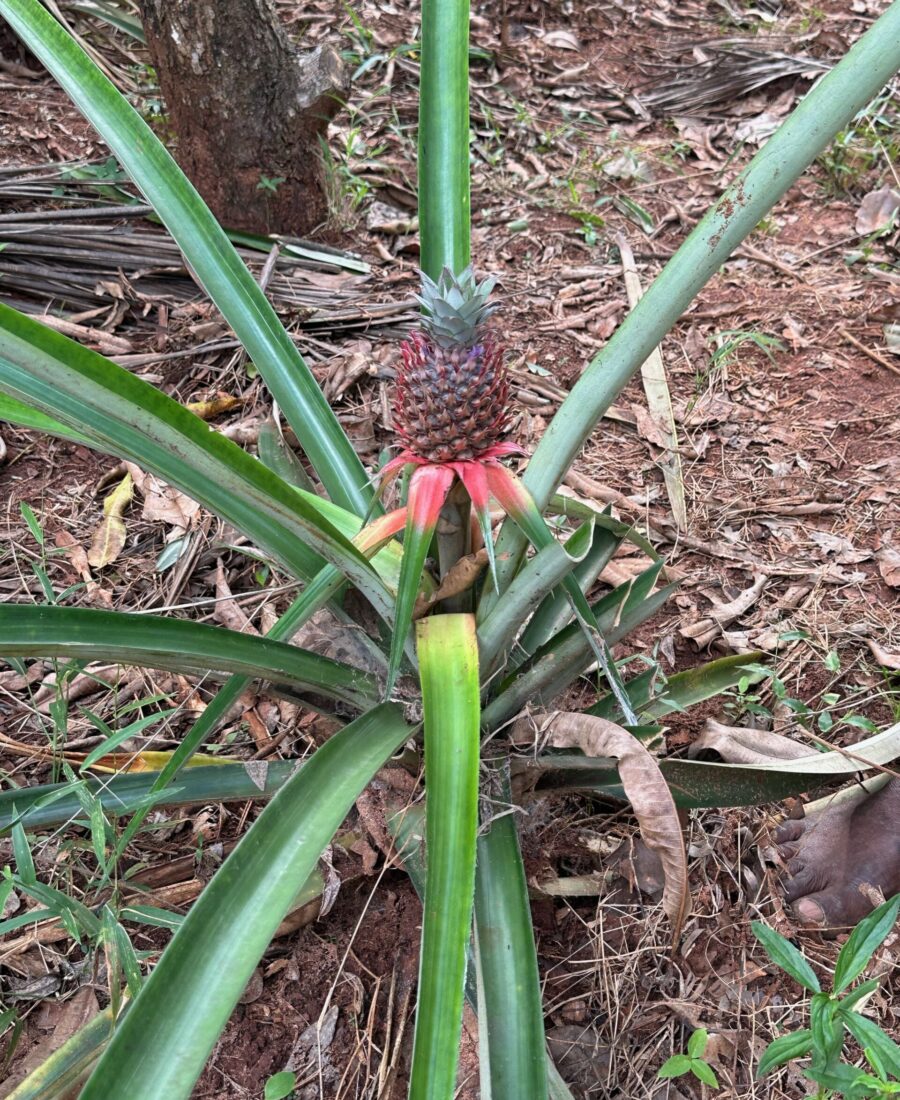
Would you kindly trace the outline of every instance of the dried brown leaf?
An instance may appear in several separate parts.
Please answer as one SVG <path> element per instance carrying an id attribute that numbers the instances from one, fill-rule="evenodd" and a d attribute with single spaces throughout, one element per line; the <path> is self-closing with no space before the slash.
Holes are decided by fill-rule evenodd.
<path id="1" fill-rule="evenodd" d="M 103 519 L 94 532 L 91 547 L 87 555 L 87 560 L 90 566 L 96 569 L 102 568 L 114 562 L 123 549 L 126 538 L 126 528 L 122 517 L 125 509 L 133 497 L 133 481 L 130 473 L 126 473 L 124 478 L 105 499 L 103 505 Z"/>
<path id="2" fill-rule="evenodd" d="M 125 463 L 126 468 L 132 477 L 136 488 L 144 500 L 142 518 L 152 522 L 161 522 L 169 524 L 183 532 L 189 529 L 199 509 L 199 505 L 184 494 L 131 463 Z"/>
<path id="3" fill-rule="evenodd" d="M 753 764 L 769 764 L 774 761 L 796 759 L 811 755 L 814 750 L 794 740 L 773 732 L 742 727 L 730 727 L 708 718 L 703 734 L 690 746 L 689 755 L 693 759 L 703 751 L 715 751 L 728 763 Z"/>
<path id="4" fill-rule="evenodd" d="M 19 1062 L 13 1075 L 4 1080 L 4 1096 L 40 1067 L 55 1052 L 80 1029 L 88 1024 L 99 1011 L 96 993 L 90 986 L 82 986 L 66 1001 L 50 1002 L 46 1015 L 52 1031 L 40 1039 Z"/>
<path id="5" fill-rule="evenodd" d="M 429 609 L 439 602 L 468 591 L 486 567 L 488 562 L 487 550 L 481 549 L 475 553 L 465 556 L 452 566 L 442 581 L 438 589 L 428 598 L 420 596 L 415 606 L 414 617 L 418 618 L 427 613 Z"/>
<path id="6" fill-rule="evenodd" d="M 673 926 L 673 941 L 677 941 L 690 906 L 686 853 L 678 814 L 672 795 L 656 760 L 641 742 L 620 726 L 598 717 L 570 712 L 560 712 L 552 718 L 550 744 L 558 748 L 568 747 L 579 748 L 589 757 L 613 757 L 617 759 L 620 779 L 637 817 L 644 843 L 660 856 L 665 873 L 663 907 Z"/>
<path id="7" fill-rule="evenodd" d="M 242 396 L 220 393 L 215 397 L 204 401 L 190 402 L 186 405 L 187 409 L 204 420 L 209 420 L 244 404 L 246 399 Z"/>
<path id="8" fill-rule="evenodd" d="M 222 560 L 217 560 L 215 579 L 216 583 L 216 604 L 213 616 L 215 620 L 229 629 L 258 636 L 259 632 L 236 601 L 228 584 Z"/>
<path id="9" fill-rule="evenodd" d="M 869 639 L 867 644 L 876 660 L 882 667 L 892 671 L 900 671 L 900 653 L 892 652 L 886 649 L 873 640 Z"/>
<path id="10" fill-rule="evenodd" d="M 849 564 L 861 562 L 870 559 L 872 555 L 871 551 L 855 547 L 849 538 L 844 536 L 825 531 L 811 530 L 808 536 L 811 541 L 821 547 L 826 554 L 833 554 L 835 562 L 839 564 Z"/>
<path id="11" fill-rule="evenodd" d="M 881 229 L 886 228 L 900 206 L 900 191 L 893 188 L 883 187 L 866 194 L 860 204 L 856 218 L 856 232 L 861 236 L 866 236 Z"/>
<path id="12" fill-rule="evenodd" d="M 557 30 L 546 33 L 543 37 L 543 42 L 551 47 L 578 51 L 582 49 L 581 44 L 576 36 L 569 31 L 565 30 Z"/>
<path id="13" fill-rule="evenodd" d="M 900 552 L 889 543 L 885 543 L 875 556 L 878 563 L 879 571 L 885 583 L 894 588 L 900 588 Z"/>

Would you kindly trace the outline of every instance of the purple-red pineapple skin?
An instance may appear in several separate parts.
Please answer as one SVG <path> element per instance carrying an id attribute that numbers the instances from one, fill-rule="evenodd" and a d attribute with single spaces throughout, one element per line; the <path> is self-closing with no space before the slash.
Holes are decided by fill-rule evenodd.
<path id="1" fill-rule="evenodd" d="M 476 459 L 488 448 L 497 443 L 508 426 L 509 385 L 503 350 L 490 332 L 484 332 L 479 341 L 470 346 L 440 347 L 423 332 L 415 332 L 401 345 L 402 365 L 398 368 L 394 407 L 395 427 L 405 446 L 426 461 L 438 463 Z"/>

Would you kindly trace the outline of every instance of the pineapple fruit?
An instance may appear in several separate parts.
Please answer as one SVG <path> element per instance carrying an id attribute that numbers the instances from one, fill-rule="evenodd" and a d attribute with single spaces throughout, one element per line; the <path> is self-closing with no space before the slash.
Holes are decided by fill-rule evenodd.
<path id="1" fill-rule="evenodd" d="M 436 283 L 423 273 L 420 300 L 424 310 L 420 331 L 414 333 L 402 344 L 402 364 L 398 371 L 394 408 L 395 426 L 407 452 L 428 463 L 471 461 L 483 457 L 498 443 L 508 424 L 509 385 L 503 350 L 485 324 L 496 307 L 487 300 L 495 281 L 490 279 L 477 283 L 470 267 L 457 276 L 445 267 Z"/>

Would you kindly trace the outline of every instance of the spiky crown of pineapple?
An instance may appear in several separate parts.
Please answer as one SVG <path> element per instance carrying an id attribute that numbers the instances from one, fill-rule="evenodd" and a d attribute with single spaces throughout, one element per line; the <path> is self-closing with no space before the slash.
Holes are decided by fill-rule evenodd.
<path id="1" fill-rule="evenodd" d="M 443 348 L 470 347 L 479 340 L 482 326 L 497 309 L 497 305 L 487 301 L 497 281 L 492 277 L 478 284 L 470 265 L 457 278 L 448 267 L 444 267 L 436 283 L 425 272 L 421 273 L 421 294 L 416 296 L 425 311 L 421 321 L 422 327 L 437 345 Z"/>
<path id="2" fill-rule="evenodd" d="M 408 450 L 418 458 L 431 463 L 477 459 L 497 443 L 507 426 L 509 389 L 503 351 L 484 324 L 498 307 L 487 300 L 496 282 L 491 277 L 478 284 L 470 267 L 456 277 L 446 266 L 436 282 L 423 273 L 419 301 L 424 309 L 420 332 L 414 332 L 402 346 L 402 367 L 398 370 L 394 412 L 397 431 Z"/>

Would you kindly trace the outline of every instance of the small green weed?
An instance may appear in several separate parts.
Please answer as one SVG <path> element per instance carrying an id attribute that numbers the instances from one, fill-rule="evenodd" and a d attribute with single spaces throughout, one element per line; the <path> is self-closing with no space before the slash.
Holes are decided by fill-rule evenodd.
<path id="1" fill-rule="evenodd" d="M 273 1075 L 267 1079 L 264 1088 L 264 1100 L 283 1100 L 293 1094 L 296 1087 L 296 1074 L 291 1071 L 283 1071 Z"/>
<path id="2" fill-rule="evenodd" d="M 657 1078 L 674 1078 L 690 1073 L 703 1083 L 717 1089 L 719 1083 L 711 1067 L 702 1057 L 708 1042 L 708 1032 L 704 1029 L 698 1029 L 693 1032 L 688 1041 L 686 1054 L 676 1054 L 669 1058 L 658 1071 Z"/>
<path id="3" fill-rule="evenodd" d="M 805 957 L 792 943 L 761 922 L 751 922 L 752 931 L 774 963 L 812 994 L 810 1005 L 810 1028 L 781 1036 L 772 1042 L 762 1056 L 757 1071 L 759 1077 L 793 1059 L 811 1056 L 810 1065 L 802 1072 L 818 1086 L 813 1100 L 826 1100 L 833 1096 L 842 1096 L 849 1100 L 900 1094 L 900 1046 L 869 1018 L 857 1011 L 858 1006 L 878 987 L 878 979 L 868 980 L 840 997 L 864 971 L 875 951 L 891 932 L 900 911 L 900 894 L 880 905 L 856 926 L 838 955 L 831 993 L 823 992 L 818 979 Z M 862 1046 L 870 1070 L 841 1061 L 846 1031 Z"/>
<path id="4" fill-rule="evenodd" d="M 858 114 L 848 128 L 838 133 L 830 146 L 817 158 L 817 162 L 824 170 L 826 175 L 825 188 L 828 193 L 837 196 L 853 196 L 868 187 L 867 177 L 881 165 L 884 172 L 891 172 L 900 152 L 897 117 L 891 106 L 891 95 L 887 94 L 879 97 Z"/>
<path id="5" fill-rule="evenodd" d="M 830 735 L 841 726 L 849 726 L 871 736 L 879 726 L 862 712 L 876 702 L 884 704 L 893 712 L 900 704 L 900 693 L 888 682 L 879 690 L 873 691 L 869 686 L 843 687 L 842 691 L 833 690 L 843 669 L 837 649 L 813 649 L 812 656 L 829 678 L 826 688 L 813 698 L 804 702 L 793 694 L 784 679 L 767 666 L 752 663 L 746 664 L 746 675 L 738 682 L 736 696 L 726 707 L 737 715 L 749 714 L 766 719 L 773 718 L 773 707 L 767 705 L 765 690 L 770 691 L 776 708 L 789 711 L 799 726 L 813 734 Z M 779 643 L 804 642 L 812 646 L 812 639 L 805 630 L 788 630 L 779 635 Z"/>

